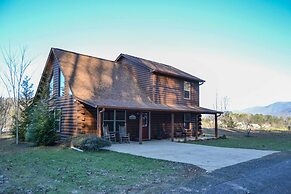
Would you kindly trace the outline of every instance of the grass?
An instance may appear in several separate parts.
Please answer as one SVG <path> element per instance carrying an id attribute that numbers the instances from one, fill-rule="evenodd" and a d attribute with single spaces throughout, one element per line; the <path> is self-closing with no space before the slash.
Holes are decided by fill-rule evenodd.
<path id="1" fill-rule="evenodd" d="M 262 150 L 266 150 L 287 151 L 291 151 L 291 133 L 289 132 L 277 132 L 279 131 L 273 132 L 275 131 L 267 132 L 262 131 L 258 132 L 254 132 L 250 137 L 246 137 L 244 133 L 240 132 L 226 133 L 227 139 L 205 140 L 207 141 L 193 141 L 189 143 L 192 143 L 211 146 L 239 148 L 255 149 Z M 224 132 L 220 132 L 221 135 Z"/>
<path id="2" fill-rule="evenodd" d="M 73 193 L 78 193 L 105 192 L 109 193 L 122 192 L 129 192 L 127 191 L 137 192 L 153 186 L 157 187 L 161 184 L 175 182 L 175 178 L 178 178 L 185 166 L 169 162 L 138 157 L 107 151 L 85 153 L 77 152 L 67 148 L 55 147 L 30 147 L 26 144 L 16 145 L 12 142 L 12 139 L 0 139 L 0 193 Z"/>

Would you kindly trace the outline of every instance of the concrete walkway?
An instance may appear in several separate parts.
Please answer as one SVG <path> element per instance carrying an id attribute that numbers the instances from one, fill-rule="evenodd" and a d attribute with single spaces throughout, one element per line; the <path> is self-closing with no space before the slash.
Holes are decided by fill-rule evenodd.
<path id="1" fill-rule="evenodd" d="M 230 148 L 226 148 L 210 146 L 198 145 L 194 144 L 180 143 L 172 142 L 168 140 L 154 140 L 150 141 L 146 141 L 141 145 L 135 142 L 131 142 L 130 144 L 114 144 L 106 149 L 113 151 L 151 158 L 191 164 L 195 165 L 207 170 L 209 172 L 221 168 L 259 158 L 277 152 L 275 151 L 267 151 L 248 149 Z"/>

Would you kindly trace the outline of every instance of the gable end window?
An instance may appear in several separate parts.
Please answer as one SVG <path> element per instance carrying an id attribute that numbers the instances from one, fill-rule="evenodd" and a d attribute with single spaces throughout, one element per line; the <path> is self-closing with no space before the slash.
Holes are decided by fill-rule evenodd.
<path id="1" fill-rule="evenodd" d="M 190 90 L 191 86 L 190 82 L 188 82 L 184 81 L 184 99 L 190 99 Z"/>
<path id="2" fill-rule="evenodd" d="M 54 84 L 54 75 L 52 74 L 49 84 L 49 97 L 52 97 L 53 96 L 53 92 L 54 86 L 53 88 Z"/>
<path id="3" fill-rule="evenodd" d="M 59 83 L 59 96 L 64 96 L 65 92 L 65 78 L 60 68 L 59 70 L 59 76 L 60 74 Z"/>

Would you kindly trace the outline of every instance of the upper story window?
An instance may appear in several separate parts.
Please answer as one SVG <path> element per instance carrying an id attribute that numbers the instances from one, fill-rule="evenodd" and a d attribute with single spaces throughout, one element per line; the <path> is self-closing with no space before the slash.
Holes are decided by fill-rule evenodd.
<path id="1" fill-rule="evenodd" d="M 49 85 L 49 97 L 52 97 L 53 95 L 53 91 L 54 79 L 54 75 L 52 74 Z"/>
<path id="2" fill-rule="evenodd" d="M 71 97 L 72 93 L 72 92 L 70 88 L 69 89 L 68 95 L 69 94 Z"/>
<path id="3" fill-rule="evenodd" d="M 59 83 L 59 96 L 64 96 L 65 92 L 65 78 L 61 70 L 58 72 L 60 72 L 60 76 L 59 80 L 60 78 Z"/>
<path id="4" fill-rule="evenodd" d="M 190 82 L 188 82 L 184 81 L 184 99 L 190 99 L 190 90 L 191 86 Z"/>

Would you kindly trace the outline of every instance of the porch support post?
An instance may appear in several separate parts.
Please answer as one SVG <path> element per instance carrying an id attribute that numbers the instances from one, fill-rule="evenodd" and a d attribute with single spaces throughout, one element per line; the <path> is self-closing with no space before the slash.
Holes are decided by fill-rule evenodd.
<path id="1" fill-rule="evenodd" d="M 215 114 L 215 137 L 218 138 L 218 127 L 217 118 L 217 114 Z"/>
<path id="2" fill-rule="evenodd" d="M 198 135 L 199 125 L 198 115 L 195 114 L 195 120 L 196 122 L 195 133 L 196 131 L 195 136 L 196 141 L 198 139 Z"/>
<path id="3" fill-rule="evenodd" d="M 97 106 L 96 118 L 97 116 L 96 120 L 97 118 L 97 124 L 96 122 L 97 128 L 97 136 L 100 137 L 101 137 L 101 114 L 98 107 Z"/>
<path id="4" fill-rule="evenodd" d="M 142 112 L 140 112 L 139 119 L 139 144 L 142 144 Z"/>
<path id="5" fill-rule="evenodd" d="M 148 125 L 149 135 L 148 133 L 149 139 L 150 141 L 151 139 L 151 112 L 149 112 L 148 121 L 149 122 Z"/>
<path id="6" fill-rule="evenodd" d="M 171 141 L 174 141 L 174 113 L 171 113 Z"/>

